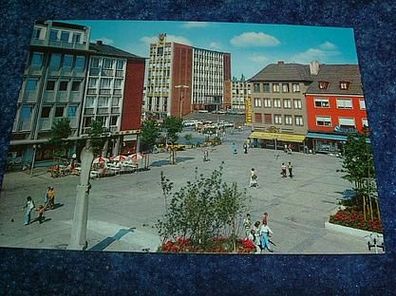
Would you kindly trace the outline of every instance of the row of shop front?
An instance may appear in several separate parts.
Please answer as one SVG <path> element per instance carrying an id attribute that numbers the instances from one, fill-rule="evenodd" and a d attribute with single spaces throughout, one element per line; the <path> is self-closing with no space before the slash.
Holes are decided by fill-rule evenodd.
<path id="1" fill-rule="evenodd" d="M 322 153 L 343 154 L 343 147 L 347 140 L 348 136 L 347 134 L 330 133 L 325 133 L 309 132 L 305 135 L 299 134 L 295 134 L 277 133 L 261 131 L 255 131 L 250 134 L 249 138 L 253 147 L 272 149 L 277 150 L 291 149 L 292 151 L 308 153 Z M 367 139 L 368 143 L 369 139 Z"/>

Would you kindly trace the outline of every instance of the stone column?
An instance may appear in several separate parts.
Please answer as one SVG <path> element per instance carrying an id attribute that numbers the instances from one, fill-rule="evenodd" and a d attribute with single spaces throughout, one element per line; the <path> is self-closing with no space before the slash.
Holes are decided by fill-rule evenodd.
<path id="1" fill-rule="evenodd" d="M 140 134 L 137 134 L 136 137 L 136 153 L 140 153 L 140 141 L 141 143 L 140 138 Z"/>
<path id="2" fill-rule="evenodd" d="M 115 145 L 114 143 L 112 154 L 113 152 L 113 156 L 116 156 L 121 154 L 120 152 L 121 136 L 118 136 L 115 140 Z"/>
<path id="3" fill-rule="evenodd" d="M 87 247 L 86 234 L 87 230 L 88 214 L 88 206 L 90 186 L 89 181 L 92 162 L 94 157 L 90 145 L 90 141 L 88 140 L 86 146 L 82 149 L 81 156 L 81 166 L 80 183 L 77 187 L 76 203 L 74 213 L 71 235 L 71 239 L 67 249 L 76 250 L 83 250 Z"/>

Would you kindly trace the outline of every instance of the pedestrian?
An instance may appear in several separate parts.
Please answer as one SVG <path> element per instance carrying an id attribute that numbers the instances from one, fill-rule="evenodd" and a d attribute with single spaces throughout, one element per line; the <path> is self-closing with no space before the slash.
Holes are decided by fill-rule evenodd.
<path id="1" fill-rule="evenodd" d="M 44 206 L 46 209 L 49 205 L 49 200 L 48 195 L 51 190 L 51 188 L 49 185 L 46 192 L 45 191 L 44 200 Z"/>
<path id="2" fill-rule="evenodd" d="M 252 168 L 250 172 L 250 178 L 249 187 L 258 187 L 257 180 L 257 176 L 254 168 Z"/>
<path id="3" fill-rule="evenodd" d="M 31 211 L 35 208 L 34 202 L 31 197 L 32 196 L 28 196 L 26 200 L 26 201 L 25 205 L 23 209 L 25 210 L 24 217 L 24 225 L 26 225 L 30 224 L 31 215 Z"/>
<path id="4" fill-rule="evenodd" d="M 255 231 L 255 229 L 251 229 L 249 234 L 247 238 L 249 239 L 247 240 L 250 240 L 256 249 L 256 250 L 255 254 L 259 254 L 261 253 L 261 249 L 259 244 L 257 242 L 258 232 Z"/>
<path id="5" fill-rule="evenodd" d="M 292 178 L 293 176 L 292 170 L 293 168 L 291 161 L 290 163 L 289 161 L 288 165 L 289 177 Z"/>
<path id="6" fill-rule="evenodd" d="M 285 163 L 282 163 L 281 168 L 281 173 L 283 178 L 286 178 L 287 176 L 286 167 Z"/>
<path id="7" fill-rule="evenodd" d="M 261 248 L 263 250 L 267 249 L 269 252 L 273 252 L 273 251 L 270 246 L 270 237 L 273 233 L 272 231 L 267 224 L 268 223 L 263 223 L 260 228 L 260 232 Z"/>
<path id="8" fill-rule="evenodd" d="M 46 208 L 42 205 L 38 205 L 40 206 L 35 210 L 39 213 L 37 213 L 38 215 L 36 219 L 37 220 L 38 220 L 41 225 L 42 223 L 45 219 L 44 215 L 45 209 Z"/>
<path id="9" fill-rule="evenodd" d="M 252 223 L 251 220 L 249 212 L 248 214 L 247 212 L 246 217 L 243 221 L 243 225 L 245 229 L 246 237 L 248 237 L 251 232 Z"/>
<path id="10" fill-rule="evenodd" d="M 55 209 L 55 197 L 56 193 L 55 192 L 54 187 L 50 187 L 47 196 L 48 194 L 48 208 L 51 209 Z"/>
<path id="11" fill-rule="evenodd" d="M 261 242 L 259 233 L 260 231 L 260 221 L 256 221 L 251 229 L 255 231 L 255 243 L 259 248 L 260 251 L 261 249 Z"/>
<path id="12" fill-rule="evenodd" d="M 264 225 L 264 223 L 268 225 L 269 220 L 269 216 L 267 212 L 264 212 L 262 221 L 263 223 Z"/>
<path id="13" fill-rule="evenodd" d="M 244 143 L 243 147 L 244 151 L 244 154 L 247 154 L 248 152 L 248 147 L 247 143 Z"/>
<path id="14" fill-rule="evenodd" d="M 208 155 L 208 150 L 206 149 L 205 148 L 204 153 L 203 160 L 204 162 L 209 160 Z"/>

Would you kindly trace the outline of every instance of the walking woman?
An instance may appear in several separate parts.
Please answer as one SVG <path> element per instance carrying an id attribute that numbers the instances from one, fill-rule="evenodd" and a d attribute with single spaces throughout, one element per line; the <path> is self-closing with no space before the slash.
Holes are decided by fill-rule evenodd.
<path id="1" fill-rule="evenodd" d="M 24 217 L 24 225 L 26 225 L 30 224 L 31 214 L 31 212 L 35 207 L 34 203 L 31 197 L 32 196 L 28 196 L 26 202 L 26 203 L 23 209 L 25 210 Z"/>
<path id="2" fill-rule="evenodd" d="M 269 252 L 273 252 L 273 251 L 270 247 L 270 237 L 273 233 L 272 231 L 267 224 L 266 221 L 263 221 L 263 223 L 260 228 L 260 232 L 261 248 L 263 251 L 266 247 Z"/>

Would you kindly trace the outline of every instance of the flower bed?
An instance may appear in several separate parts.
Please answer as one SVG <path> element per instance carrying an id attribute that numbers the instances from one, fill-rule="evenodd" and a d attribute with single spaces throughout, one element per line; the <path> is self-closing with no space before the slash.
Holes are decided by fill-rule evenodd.
<path id="1" fill-rule="evenodd" d="M 344 210 L 340 210 L 334 215 L 330 216 L 329 222 L 331 223 L 358 229 L 382 233 L 383 231 L 382 224 L 378 218 L 374 218 L 373 221 L 367 217 L 367 221 L 364 220 L 364 217 L 362 212 L 350 209 L 346 209 Z"/>
<path id="2" fill-rule="evenodd" d="M 169 240 L 161 245 L 159 249 L 160 252 L 177 253 L 191 252 L 196 253 L 206 252 L 211 253 L 233 253 L 233 244 L 231 239 L 221 237 L 217 237 L 212 239 L 209 247 L 205 249 L 201 246 L 197 245 L 193 245 L 190 239 L 180 238 L 173 241 Z M 256 249 L 254 245 L 250 240 L 244 239 L 238 239 L 236 242 L 237 253 L 253 253 Z"/>

